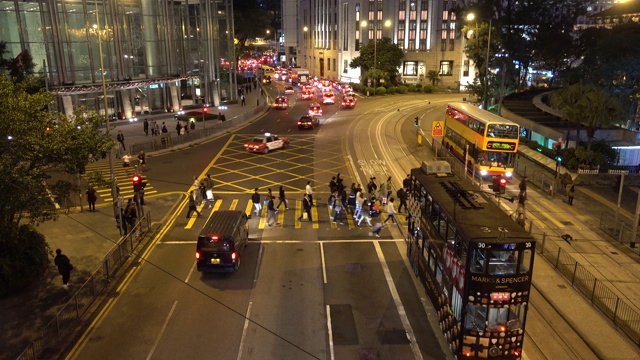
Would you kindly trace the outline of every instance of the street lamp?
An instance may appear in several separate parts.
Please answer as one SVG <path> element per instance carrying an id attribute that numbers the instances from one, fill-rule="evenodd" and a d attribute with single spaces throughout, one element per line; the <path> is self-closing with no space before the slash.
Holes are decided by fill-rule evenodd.
<path id="1" fill-rule="evenodd" d="M 378 24 L 377 20 L 374 19 L 374 53 L 373 72 L 374 80 L 373 84 L 374 90 L 376 87 L 376 75 L 377 55 L 377 45 L 378 37 L 377 33 L 378 29 Z M 391 21 L 387 19 L 384 23 L 384 27 L 385 27 L 389 28 L 391 25 Z M 360 25 L 365 29 L 368 25 L 367 21 L 363 20 Z M 374 91 L 374 97 L 375 95 L 375 90 Z"/>
<path id="2" fill-rule="evenodd" d="M 106 90 L 106 83 L 103 56 L 100 28 L 100 24 L 98 8 L 98 1 L 95 0 L 94 5 L 95 3 L 96 22 L 93 26 L 96 32 L 98 40 L 102 89 L 103 101 L 106 129 L 106 135 L 110 137 L 110 122 L 108 114 L 108 106 Z M 115 215 L 119 217 L 120 233 L 123 236 L 123 228 L 124 230 L 122 215 L 119 207 L 118 200 L 119 195 L 117 190 L 117 186 L 115 177 L 114 164 L 112 152 L 111 148 L 108 155 L 108 157 L 110 174 L 111 190 Z M 107 27 L 105 23 L 105 30 Z"/>
<path id="3" fill-rule="evenodd" d="M 483 90 L 483 107 L 485 110 L 488 109 L 487 95 L 487 91 L 489 83 L 488 68 L 489 63 L 490 47 L 491 36 L 492 24 L 492 18 L 489 18 L 489 25 L 488 34 L 487 47 L 485 63 L 485 76 Z M 469 13 L 466 17 L 468 21 L 472 21 L 476 18 L 474 13 Z M 477 21 L 476 22 L 476 39 L 478 38 Z"/>

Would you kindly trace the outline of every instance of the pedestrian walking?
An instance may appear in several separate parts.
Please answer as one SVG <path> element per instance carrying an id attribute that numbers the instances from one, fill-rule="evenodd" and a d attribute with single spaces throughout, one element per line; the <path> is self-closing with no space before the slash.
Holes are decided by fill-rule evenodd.
<path id="1" fill-rule="evenodd" d="M 524 213 L 519 213 L 516 221 L 518 225 L 519 225 L 524 228 L 525 228 L 526 224 L 526 220 L 525 215 Z"/>
<path id="2" fill-rule="evenodd" d="M 521 182 L 520 181 L 519 187 L 520 191 L 526 191 L 527 189 L 527 176 L 524 176 Z"/>
<path id="3" fill-rule="evenodd" d="M 137 220 L 137 211 L 136 204 L 133 200 L 133 198 L 129 198 L 127 205 L 124 211 L 126 219 L 127 220 L 129 229 L 133 229 L 135 227 Z"/>
<path id="4" fill-rule="evenodd" d="M 525 214 L 525 207 L 526 195 L 526 191 L 521 189 L 518 196 L 518 203 L 516 211 L 516 213 L 520 214 Z"/>
<path id="5" fill-rule="evenodd" d="M 310 205 L 310 206 L 314 206 L 313 199 L 313 191 L 311 185 L 311 181 L 307 181 L 307 183 L 305 189 L 305 193 L 308 197 L 308 198 Z"/>
<path id="6" fill-rule="evenodd" d="M 181 121 L 177 121 L 176 126 L 176 131 L 178 136 L 182 135 L 183 133 L 183 128 L 180 122 Z"/>
<path id="7" fill-rule="evenodd" d="M 87 191 L 86 190 L 87 199 L 89 206 L 89 211 L 91 212 L 95 212 L 95 204 L 97 200 L 97 196 L 98 196 L 96 191 L 93 187 L 89 187 Z"/>
<path id="8" fill-rule="evenodd" d="M 127 151 L 126 150 L 126 147 L 124 142 L 125 138 L 121 130 L 119 130 L 116 138 L 118 142 L 122 145 L 123 150 Z"/>
<path id="9" fill-rule="evenodd" d="M 255 209 L 255 212 L 256 216 L 260 216 L 260 211 L 262 210 L 262 206 L 260 202 L 260 196 L 258 192 L 258 188 L 254 188 L 254 193 L 251 198 L 253 204 Z"/>
<path id="10" fill-rule="evenodd" d="M 356 193 L 355 204 L 355 210 L 353 216 L 354 219 L 358 219 L 361 215 L 363 206 L 365 199 L 360 189 L 357 190 L 360 190 Z"/>
<path id="11" fill-rule="evenodd" d="M 333 214 L 332 219 L 334 224 L 336 224 L 339 220 L 339 224 L 344 225 L 343 221 L 345 217 L 344 214 L 344 209 L 342 199 L 339 195 L 334 202 L 333 205 Z"/>
<path id="12" fill-rule="evenodd" d="M 157 136 L 159 132 L 159 127 L 157 123 L 157 121 L 153 120 L 150 125 L 151 129 L 152 136 Z"/>
<path id="13" fill-rule="evenodd" d="M 244 94 L 242 95 L 241 96 L 241 106 L 246 106 L 246 99 Z"/>
<path id="14" fill-rule="evenodd" d="M 370 209 L 371 209 L 370 205 L 367 201 L 363 201 L 359 217 L 355 220 L 357 220 L 357 224 L 359 227 L 362 221 L 362 220 L 366 220 L 367 223 L 370 228 L 372 226 L 371 222 Z"/>
<path id="15" fill-rule="evenodd" d="M 568 186 L 567 194 L 568 200 L 568 204 L 572 206 L 573 205 L 575 190 L 573 183 L 569 188 Z"/>
<path id="16" fill-rule="evenodd" d="M 395 198 L 391 197 L 388 202 L 386 210 L 387 214 L 387 218 L 385 219 L 384 223 L 391 219 L 393 224 L 393 225 L 397 225 L 397 221 L 395 216 L 396 212 L 394 206 L 394 202 Z"/>
<path id="17" fill-rule="evenodd" d="M 380 236 L 379 234 L 381 230 L 384 226 L 382 222 L 378 221 L 373 225 L 373 231 L 369 232 L 369 236 L 373 236 L 374 235 L 379 238 Z"/>
<path id="18" fill-rule="evenodd" d="M 166 126 L 165 122 L 162 122 L 162 128 L 161 130 L 163 134 L 169 133 L 168 132 L 168 130 Z"/>
<path id="19" fill-rule="evenodd" d="M 186 218 L 190 218 L 193 212 L 197 213 L 197 216 L 200 217 L 201 215 L 197 208 L 196 194 L 195 193 L 192 189 L 189 193 L 188 210 Z"/>
<path id="20" fill-rule="evenodd" d="M 54 264 L 57 266 L 59 274 L 62 275 L 63 288 L 66 289 L 68 288 L 68 283 L 70 279 L 70 273 L 73 269 L 73 265 L 71 264 L 69 259 L 66 255 L 62 254 L 61 249 L 56 249 L 56 255 L 54 259 Z"/>
<path id="21" fill-rule="evenodd" d="M 146 155 L 144 151 L 145 150 L 141 150 L 139 154 L 138 155 L 139 164 L 141 169 L 144 169 L 146 164 Z"/>
<path id="22" fill-rule="evenodd" d="M 288 210 L 288 202 L 286 198 L 285 191 L 283 186 L 280 186 L 279 191 L 279 202 L 276 208 L 279 209 L 282 204 L 284 204 L 285 208 L 285 210 Z"/>
<path id="23" fill-rule="evenodd" d="M 149 134 L 149 124 L 148 119 L 145 118 L 143 124 L 143 129 L 145 133 L 145 136 L 148 136 Z"/>
<path id="24" fill-rule="evenodd" d="M 404 188 L 408 191 L 410 189 L 411 185 L 411 175 L 409 174 L 406 175 L 408 176 L 404 179 L 403 180 L 403 188 Z"/>
<path id="25" fill-rule="evenodd" d="M 408 211 L 407 202 L 407 192 L 404 187 L 399 189 L 398 190 L 396 194 L 400 202 L 400 204 L 398 207 L 398 213 L 402 213 L 403 206 L 405 211 Z"/>
<path id="26" fill-rule="evenodd" d="M 307 214 L 308 222 L 312 222 L 311 203 L 308 194 L 305 194 L 303 200 L 303 209 L 306 214 Z M 303 216 L 302 213 L 298 219 L 296 220 L 301 221 Z"/>
<path id="27" fill-rule="evenodd" d="M 369 195 L 375 195 L 375 191 L 377 191 L 378 187 L 376 183 L 375 182 L 376 178 L 374 177 L 370 177 L 369 183 L 367 185 L 367 191 Z"/>
<path id="28" fill-rule="evenodd" d="M 388 200 L 391 196 L 392 192 L 392 178 L 389 176 L 386 182 L 386 189 L 387 193 L 385 195 L 387 198 Z"/>
<path id="29" fill-rule="evenodd" d="M 201 183 L 197 178 L 197 176 L 193 176 L 193 180 L 194 180 L 192 185 L 194 192 L 195 196 L 194 200 L 196 200 L 196 202 L 202 202 L 201 189 Z"/>
<path id="30" fill-rule="evenodd" d="M 273 220 L 274 225 L 278 225 L 276 214 L 278 210 L 275 208 L 274 203 L 274 197 L 272 196 L 268 196 L 267 205 L 267 215 L 266 226 L 271 226 L 271 220 Z M 269 190 L 269 194 L 271 194 L 270 189 Z"/>
<path id="31" fill-rule="evenodd" d="M 211 208 L 213 204 L 211 204 L 214 200 L 213 192 L 214 183 L 209 173 L 208 172 L 202 182 L 203 187 L 205 192 L 204 193 L 204 198 L 210 203 L 208 207 Z"/>
<path id="32" fill-rule="evenodd" d="M 336 178 L 336 182 L 339 193 L 340 191 L 341 193 L 345 186 L 343 182 L 344 181 L 342 178 L 340 173 L 337 173 Z"/>
<path id="33" fill-rule="evenodd" d="M 329 189 L 330 193 L 337 191 L 337 185 L 336 178 L 337 177 L 333 176 L 330 181 L 328 187 L 329 185 Z"/>
<path id="34" fill-rule="evenodd" d="M 115 147 L 116 157 L 116 159 L 120 159 L 122 156 L 123 152 L 124 152 L 122 148 L 122 144 L 119 142 L 118 142 Z"/>

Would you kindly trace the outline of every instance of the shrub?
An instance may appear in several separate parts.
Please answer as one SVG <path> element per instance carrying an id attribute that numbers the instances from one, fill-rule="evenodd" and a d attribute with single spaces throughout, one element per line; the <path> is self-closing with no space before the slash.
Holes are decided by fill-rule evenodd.
<path id="1" fill-rule="evenodd" d="M 397 91 L 399 94 L 403 94 L 407 93 L 408 89 L 406 86 L 402 85 L 401 85 L 397 87 Z"/>
<path id="2" fill-rule="evenodd" d="M 381 86 L 377 88 L 376 89 L 375 91 L 376 95 L 386 95 L 387 91 L 387 89 L 385 87 Z"/>
<path id="3" fill-rule="evenodd" d="M 434 90 L 432 86 L 430 85 L 424 85 L 423 90 L 424 93 L 433 93 Z"/>
<path id="4" fill-rule="evenodd" d="M 364 95 L 368 95 L 367 94 L 371 96 L 375 94 L 375 89 L 372 87 L 366 87 L 364 93 Z"/>
<path id="5" fill-rule="evenodd" d="M 387 89 L 387 93 L 389 94 L 393 94 L 392 95 L 396 93 L 397 89 L 395 88 L 397 87 L 391 86 Z"/>
<path id="6" fill-rule="evenodd" d="M 420 93 L 422 92 L 422 87 L 421 85 L 417 85 L 416 88 L 415 92 Z"/>
<path id="7" fill-rule="evenodd" d="M 0 270 L 0 297 L 26 287 L 41 276 L 49 265 L 49 261 L 50 250 L 43 235 L 30 225 L 22 225 L 16 229 L 0 229 Z"/>
<path id="8" fill-rule="evenodd" d="M 408 92 L 416 92 L 416 85 L 414 84 L 410 84 L 408 87 Z"/>

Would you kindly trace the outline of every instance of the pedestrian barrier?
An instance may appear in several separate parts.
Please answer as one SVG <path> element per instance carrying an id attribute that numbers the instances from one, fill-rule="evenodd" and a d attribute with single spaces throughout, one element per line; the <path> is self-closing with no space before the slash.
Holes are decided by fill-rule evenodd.
<path id="1" fill-rule="evenodd" d="M 632 226 L 624 221 L 617 219 L 615 215 L 610 212 L 605 212 L 603 211 L 601 215 L 599 227 L 603 231 L 622 244 L 626 246 L 637 254 L 640 254 L 640 231 L 638 231 L 634 240 L 633 235 L 633 230 Z"/>
<path id="2" fill-rule="evenodd" d="M 135 252 L 138 247 L 142 248 L 151 237 L 147 237 L 151 230 L 151 221 L 150 212 L 147 211 L 145 216 L 141 218 L 131 231 L 120 239 L 104 257 L 102 265 L 89 277 L 72 296 L 70 300 L 64 304 L 52 320 L 40 330 L 36 339 L 32 340 L 31 344 L 18 356 L 17 360 L 34 360 L 40 358 L 46 349 L 55 347 L 58 343 L 66 337 L 74 324 L 86 314 L 89 308 L 99 296 L 104 294 L 115 274 Z"/>

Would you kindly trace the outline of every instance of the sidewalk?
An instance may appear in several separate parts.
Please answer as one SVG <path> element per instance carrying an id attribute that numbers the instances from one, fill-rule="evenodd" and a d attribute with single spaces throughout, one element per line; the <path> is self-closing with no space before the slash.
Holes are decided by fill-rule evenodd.
<path id="1" fill-rule="evenodd" d="M 45 236 L 52 252 L 59 248 L 68 256 L 74 266 L 68 291 L 61 288 L 61 278 L 51 260 L 52 264 L 39 282 L 22 292 L 0 300 L 0 349 L 0 359 L 16 359 L 20 354 L 38 334 L 41 329 L 53 319 L 63 304 L 67 302 L 72 294 L 101 266 L 104 255 L 113 247 L 120 237 L 113 215 L 111 203 L 99 202 L 96 207 L 97 212 L 82 212 L 73 206 L 68 214 L 60 214 L 58 220 L 46 222 L 38 226 L 38 230 Z M 239 104 L 228 104 L 224 110 L 210 109 L 216 113 L 223 112 L 226 117 L 226 122 L 235 127 L 243 125 L 261 115 L 269 107 L 265 102 L 267 92 L 261 97 L 259 87 L 246 94 L 246 107 Z M 125 120 L 111 122 L 111 136 L 115 139 L 119 129 L 124 133 L 127 149 L 136 143 L 147 142 L 152 136 L 145 136 L 143 129 L 143 119 L 166 121 L 170 132 L 175 133 L 175 122 L 173 112 L 153 115 L 145 115 L 138 118 L 138 122 L 132 123 Z M 150 211 L 153 227 L 159 226 L 166 215 L 181 198 L 180 194 L 145 194 L 145 211 Z M 150 157 L 163 151 L 172 151 L 168 149 L 147 153 Z M 179 147 L 191 145 L 186 142 Z M 98 163 L 109 163 L 106 159 Z M 256 107 L 261 109 L 256 115 Z"/>

